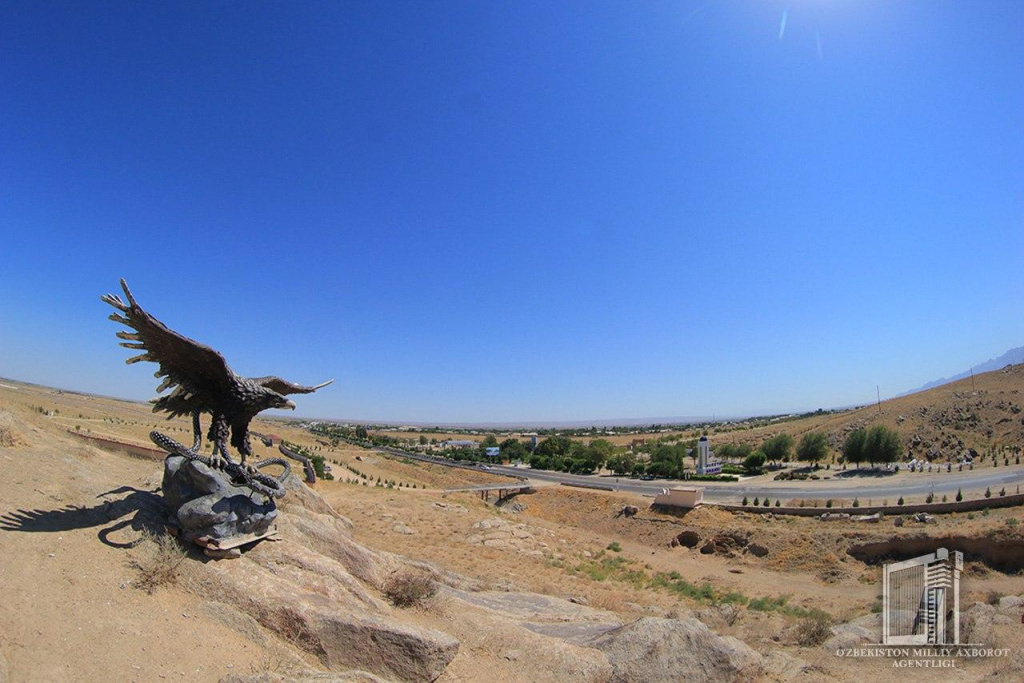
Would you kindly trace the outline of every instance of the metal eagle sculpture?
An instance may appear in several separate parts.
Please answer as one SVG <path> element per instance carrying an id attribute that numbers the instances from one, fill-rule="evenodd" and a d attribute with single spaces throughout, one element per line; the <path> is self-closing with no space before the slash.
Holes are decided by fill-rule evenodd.
<path id="1" fill-rule="evenodd" d="M 234 470 L 250 483 L 258 467 L 271 461 L 249 465 L 246 460 L 252 453 L 249 426 L 253 418 L 264 410 L 278 408 L 295 409 L 295 404 L 285 395 L 313 392 L 333 382 L 333 379 L 315 386 L 298 385 L 276 377 L 243 378 L 233 372 L 219 352 L 170 329 L 138 305 L 125 280 L 119 281 L 127 299 L 127 304 L 118 295 L 106 294 L 100 299 L 117 309 L 109 318 L 130 328 L 135 332 L 120 331 L 115 335 L 124 341 L 119 345 L 144 352 L 126 360 L 127 364 L 150 360 L 160 365 L 155 377 L 164 379 L 157 389 L 157 394 L 172 388 L 172 393 L 152 399 L 154 412 L 167 412 L 167 419 L 191 414 L 195 432 L 193 449 L 187 449 L 168 437 L 154 431 L 150 437 L 165 449 L 206 462 L 212 466 Z M 215 444 L 213 456 L 208 459 L 198 456 L 201 434 L 199 419 L 200 413 L 209 413 L 212 419 L 207 438 Z M 230 432 L 230 443 L 241 456 L 240 467 L 233 462 L 226 449 Z"/>

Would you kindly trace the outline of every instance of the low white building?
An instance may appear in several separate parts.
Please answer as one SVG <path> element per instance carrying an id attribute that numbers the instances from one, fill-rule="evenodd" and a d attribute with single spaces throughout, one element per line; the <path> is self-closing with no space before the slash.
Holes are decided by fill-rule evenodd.
<path id="1" fill-rule="evenodd" d="M 662 493 L 656 496 L 654 503 L 658 505 L 670 506 L 684 508 L 695 508 L 703 502 L 703 489 L 694 487 L 678 487 L 670 489 L 662 489 Z"/>

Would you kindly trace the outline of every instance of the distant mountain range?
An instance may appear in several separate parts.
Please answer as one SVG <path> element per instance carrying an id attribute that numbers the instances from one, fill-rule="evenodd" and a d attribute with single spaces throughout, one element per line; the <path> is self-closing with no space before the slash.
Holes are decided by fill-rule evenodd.
<path id="1" fill-rule="evenodd" d="M 974 375 L 1001 369 L 1007 365 L 1024 363 L 1024 346 L 1009 350 L 999 357 L 974 366 L 973 371 Z M 897 396 L 905 396 L 941 386 L 956 381 L 967 378 L 971 376 L 971 369 L 952 377 L 939 379 L 928 383 L 918 388 L 900 394 Z"/>

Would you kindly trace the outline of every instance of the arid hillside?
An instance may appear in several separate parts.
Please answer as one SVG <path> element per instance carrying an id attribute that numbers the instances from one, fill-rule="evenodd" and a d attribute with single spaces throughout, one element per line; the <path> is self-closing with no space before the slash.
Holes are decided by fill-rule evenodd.
<path id="1" fill-rule="evenodd" d="M 784 431 L 798 437 L 810 431 L 826 431 L 832 445 L 838 447 L 847 433 L 855 428 L 883 424 L 898 431 L 904 443 L 916 456 L 942 462 L 958 457 L 971 447 L 981 453 L 991 449 L 1013 451 L 1024 445 L 1024 363 L 987 373 L 915 394 L 840 413 L 811 416 L 748 429 L 720 429 L 711 431 L 718 434 L 720 442 L 744 442 L 757 444 L 770 435 Z"/>
<path id="2" fill-rule="evenodd" d="M 533 681 L 722 680 L 733 681 L 932 680 L 927 672 L 898 672 L 885 659 L 851 660 L 835 657 L 836 648 L 878 642 L 879 563 L 946 545 L 963 547 L 967 563 L 962 589 L 965 628 L 977 641 L 1018 652 L 1024 645 L 1019 625 L 1024 608 L 1024 541 L 1020 508 L 941 516 L 931 525 L 902 519 L 862 525 L 703 508 L 680 516 L 653 511 L 646 497 L 553 487 L 514 497 L 497 506 L 471 492 L 445 493 L 445 489 L 501 481 L 494 475 L 397 459 L 355 447 L 332 449 L 301 430 L 265 420 L 256 429 L 283 436 L 327 456 L 338 479 L 307 487 L 294 479 L 281 506 L 281 542 L 262 542 L 234 560 L 212 560 L 162 535 L 161 460 L 134 456 L 79 438 L 84 433 L 146 446 L 149 428 L 189 430 L 184 421 L 158 421 L 143 405 L 0 381 L 0 501 L 0 577 L 8 599 L 0 602 L 0 681 L 198 680 L 220 681 L 347 680 Z M 1024 655 L 961 662 L 951 680 L 1019 679 L 1024 671 Z M 392 580 L 404 576 L 424 578 L 437 592 L 408 608 L 391 604 Z M 623 515 L 624 506 L 637 506 L 638 515 Z"/>

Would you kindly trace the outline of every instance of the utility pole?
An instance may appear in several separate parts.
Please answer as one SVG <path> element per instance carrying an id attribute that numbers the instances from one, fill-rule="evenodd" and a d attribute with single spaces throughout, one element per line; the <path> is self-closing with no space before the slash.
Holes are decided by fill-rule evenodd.
<path id="1" fill-rule="evenodd" d="M 879 414 L 881 414 L 880 399 L 880 392 L 879 385 L 876 385 L 876 395 Z"/>
<path id="2" fill-rule="evenodd" d="M 972 382 L 972 392 L 975 392 L 975 383 L 973 369 L 973 365 L 970 370 Z"/>

